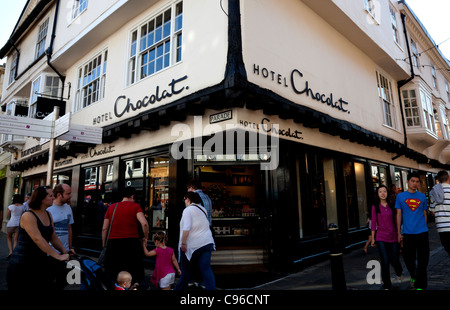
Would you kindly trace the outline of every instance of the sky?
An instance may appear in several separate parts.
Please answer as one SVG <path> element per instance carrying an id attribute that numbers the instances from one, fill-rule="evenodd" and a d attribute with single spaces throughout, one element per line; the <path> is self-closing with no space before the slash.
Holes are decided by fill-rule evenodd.
<path id="1" fill-rule="evenodd" d="M 448 16 L 448 12 L 450 12 L 450 0 L 405 0 L 422 23 L 437 45 L 446 58 L 450 60 L 450 19 Z M 12 32 L 16 24 L 26 2 L 26 0 L 0 0 L 0 9 L 2 13 L 0 20 L 0 48 L 4 46 Z M 0 64 L 5 62 L 7 59 L 1 59 Z M 359 0 L 350 0 L 353 1 L 361 1 Z"/>

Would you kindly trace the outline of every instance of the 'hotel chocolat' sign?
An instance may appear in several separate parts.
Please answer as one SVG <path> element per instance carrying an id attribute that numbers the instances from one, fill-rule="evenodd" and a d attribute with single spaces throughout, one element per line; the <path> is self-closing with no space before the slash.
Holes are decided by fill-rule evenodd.
<path id="1" fill-rule="evenodd" d="M 350 114 L 350 112 L 347 108 L 349 103 L 342 98 L 335 100 L 333 93 L 322 93 L 312 89 L 309 84 L 309 80 L 302 81 L 303 75 L 298 69 L 292 70 L 289 77 L 284 76 L 266 68 L 262 68 L 258 65 L 254 64 L 253 67 L 253 73 L 266 79 L 270 79 L 274 82 L 287 88 L 291 88 L 295 94 L 300 95 L 306 95 L 312 99 L 324 104 L 330 107 L 346 113 Z"/>
<path id="2" fill-rule="evenodd" d="M 94 125 L 106 121 L 113 119 L 113 115 L 118 118 L 122 117 L 124 115 L 129 112 L 147 108 L 149 106 L 162 101 L 165 99 L 181 93 L 185 90 L 189 90 L 189 86 L 180 86 L 181 83 L 189 77 L 186 75 L 182 77 L 177 79 L 172 79 L 172 81 L 168 84 L 168 88 L 164 89 L 158 85 L 152 93 L 135 102 L 123 95 L 118 97 L 117 98 L 114 105 L 114 113 L 112 116 L 111 112 L 107 112 L 101 115 L 94 117 L 93 122 Z"/>
<path id="3" fill-rule="evenodd" d="M 130 99 L 125 96 L 120 96 L 116 99 L 114 107 L 114 112 L 115 116 L 119 118 L 125 114 L 131 111 L 135 111 L 149 106 L 161 101 L 166 98 L 179 94 L 184 90 L 190 88 L 187 86 L 180 86 L 179 83 L 187 79 L 189 77 L 186 75 L 178 79 L 174 79 L 168 84 L 169 88 L 167 91 L 167 89 L 161 90 L 160 86 L 156 86 L 154 93 L 144 97 L 142 100 L 139 100 L 134 103 L 132 103 Z"/>

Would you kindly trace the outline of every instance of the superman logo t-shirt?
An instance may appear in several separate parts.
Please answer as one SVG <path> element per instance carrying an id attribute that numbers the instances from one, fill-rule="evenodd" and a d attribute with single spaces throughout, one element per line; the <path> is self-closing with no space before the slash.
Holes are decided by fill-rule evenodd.
<path id="1" fill-rule="evenodd" d="M 413 212 L 420 206 L 421 202 L 420 200 L 412 198 L 409 198 L 405 200 L 405 203 Z"/>
<path id="2" fill-rule="evenodd" d="M 402 213 L 402 233 L 409 234 L 416 234 L 428 231 L 428 229 L 424 213 L 427 209 L 427 201 L 426 197 L 423 193 L 416 191 L 415 193 L 411 193 L 407 191 L 397 194 L 396 201 L 395 209 L 401 209 Z"/>

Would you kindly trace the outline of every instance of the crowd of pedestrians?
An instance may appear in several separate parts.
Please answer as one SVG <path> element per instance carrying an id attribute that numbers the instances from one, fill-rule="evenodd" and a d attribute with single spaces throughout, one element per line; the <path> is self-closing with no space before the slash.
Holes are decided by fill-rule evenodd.
<path id="1" fill-rule="evenodd" d="M 102 230 L 102 243 L 105 249 L 104 271 L 114 281 L 116 290 L 144 289 L 148 288 L 186 290 L 191 281 L 201 281 L 207 290 L 215 290 L 215 278 L 211 266 L 211 253 L 216 249 L 211 227 L 211 199 L 199 189 L 194 181 L 189 183 L 183 199 L 185 205 L 180 222 L 180 231 L 177 258 L 174 250 L 166 245 L 166 234 L 161 231 L 152 236 L 156 248 L 148 250 L 149 225 L 140 205 L 135 202 L 135 188 L 127 187 L 122 191 L 123 197 L 121 201 L 110 205 L 105 215 Z M 450 178 L 447 171 L 440 171 L 437 176 L 437 183 L 430 192 L 430 207 L 425 195 L 417 190 L 421 180 L 416 172 L 407 175 L 407 190 L 397 194 L 384 185 L 379 186 L 375 193 L 375 201 L 370 210 L 370 235 L 366 246 L 377 247 L 380 259 L 383 288 L 388 290 L 392 288 L 392 282 L 401 282 L 404 271 L 400 262 L 402 256 L 410 278 L 411 289 L 423 290 L 427 288 L 427 269 L 430 253 L 427 220 L 430 211 L 434 215 L 441 242 L 450 257 Z M 66 276 L 68 272 L 65 264 L 75 252 L 72 242 L 72 226 L 74 222 L 70 201 L 72 196 L 71 187 L 66 184 L 58 184 L 53 188 L 41 186 L 25 199 L 20 195 L 13 195 L 12 203 L 7 210 L 7 242 L 9 250 L 6 280 L 9 290 L 38 289 L 64 289 L 67 284 Z M 156 258 L 156 264 L 149 283 L 145 283 L 144 256 Z M 394 270 L 394 278 L 390 274 L 391 265 Z M 177 274 L 180 279 L 175 283 Z"/>
<path id="2" fill-rule="evenodd" d="M 207 290 L 215 290 L 215 279 L 210 265 L 212 252 L 215 248 L 214 239 L 210 228 L 211 220 L 211 199 L 198 188 L 195 181 L 188 184 L 184 202 L 186 206 L 180 222 L 179 257 L 175 257 L 175 251 L 166 245 L 166 234 L 162 231 L 155 234 L 153 238 L 156 248 L 149 251 L 147 245 L 149 234 L 149 225 L 140 205 L 135 200 L 136 190 L 132 187 L 126 187 L 121 192 L 123 197 L 121 201 L 111 205 L 106 212 L 103 223 L 102 234 L 102 244 L 105 249 L 103 267 L 107 276 L 114 281 L 116 290 L 143 289 L 147 288 L 184 290 L 194 278 L 203 282 Z M 72 210 L 70 203 L 72 193 L 70 185 L 61 183 L 52 188 L 43 185 L 35 189 L 25 206 L 23 195 L 14 195 L 12 203 L 8 208 L 7 216 L 9 220 L 7 225 L 9 254 L 6 281 L 9 290 L 38 289 L 60 290 L 66 288 L 68 271 L 66 263 L 75 252 L 72 242 L 72 226 L 74 222 Z M 145 283 L 144 256 L 156 256 L 155 269 L 149 283 Z M 181 277 L 174 287 L 176 275 Z"/>
<path id="3" fill-rule="evenodd" d="M 398 194 L 391 191 L 384 184 L 377 188 L 375 202 L 371 209 L 370 218 L 370 224 L 371 236 L 368 240 L 372 247 L 377 246 L 380 258 L 383 288 L 388 290 L 392 288 L 392 281 L 398 283 L 402 281 L 402 267 L 400 263 L 400 256 L 404 260 L 406 268 L 410 276 L 410 289 L 422 290 L 426 289 L 428 285 L 427 267 L 429 262 L 430 250 L 427 221 L 430 211 L 434 215 L 441 242 L 445 250 L 450 254 L 450 179 L 447 171 L 440 171 L 436 179 L 437 183 L 430 192 L 430 207 L 428 207 L 427 198 L 424 194 L 418 191 L 420 180 L 419 174 L 414 172 L 407 174 L 407 190 Z M 394 270 L 394 276 L 390 276 L 390 265 Z"/>

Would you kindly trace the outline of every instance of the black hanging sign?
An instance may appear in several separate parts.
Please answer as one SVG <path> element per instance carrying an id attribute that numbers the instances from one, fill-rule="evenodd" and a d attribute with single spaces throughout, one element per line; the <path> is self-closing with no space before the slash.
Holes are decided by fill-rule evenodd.
<path id="1" fill-rule="evenodd" d="M 55 106 L 59 106 L 60 110 L 59 113 L 59 117 L 65 115 L 65 111 L 66 103 L 65 101 L 51 98 L 39 97 L 37 98 L 36 109 L 36 113 L 33 117 L 37 119 L 43 119 L 51 113 L 53 112 Z"/>

